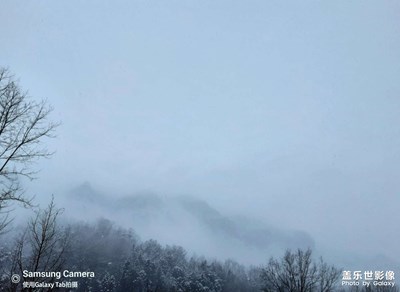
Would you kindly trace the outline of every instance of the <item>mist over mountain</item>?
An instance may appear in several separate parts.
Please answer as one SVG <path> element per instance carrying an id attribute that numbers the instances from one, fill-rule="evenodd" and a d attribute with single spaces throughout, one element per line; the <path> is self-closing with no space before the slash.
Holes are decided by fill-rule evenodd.
<path id="1" fill-rule="evenodd" d="M 100 217 L 105 217 L 124 227 L 133 229 L 142 239 L 155 239 L 165 244 L 175 244 L 180 245 L 192 252 L 210 257 L 222 259 L 232 258 L 248 264 L 255 264 L 264 262 L 269 256 L 282 253 L 285 249 L 308 248 L 314 248 L 315 244 L 313 239 L 306 231 L 292 230 L 284 230 L 276 226 L 271 226 L 257 219 L 240 215 L 232 216 L 221 213 L 205 201 L 189 196 L 163 196 L 152 193 L 136 193 L 129 196 L 119 197 L 114 194 L 104 194 L 93 189 L 89 183 L 85 183 L 70 191 L 67 196 L 69 208 L 66 208 L 69 216 L 81 219 L 88 220 Z"/>

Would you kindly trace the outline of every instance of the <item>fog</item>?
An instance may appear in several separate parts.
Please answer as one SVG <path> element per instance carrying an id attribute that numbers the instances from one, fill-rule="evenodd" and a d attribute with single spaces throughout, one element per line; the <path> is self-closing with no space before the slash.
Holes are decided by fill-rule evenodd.
<path id="1" fill-rule="evenodd" d="M 212 239 L 220 232 L 209 233 L 192 220 L 193 212 L 177 207 L 176 198 L 188 197 L 205 204 L 224 218 L 246 217 L 247 227 L 259 224 L 281 236 L 301 232 L 324 258 L 335 260 L 341 265 L 353 265 L 382 261 L 384 265 L 399 266 L 400 250 L 399 212 L 400 170 L 400 53 L 400 3 L 393 1 L 189 1 L 13 1 L 0 3 L 0 65 L 8 67 L 19 78 L 21 86 L 35 99 L 45 98 L 54 108 L 51 118 L 62 123 L 57 130 L 57 138 L 44 143 L 56 154 L 36 165 L 41 169 L 37 180 L 25 183 L 28 194 L 35 194 L 37 203 L 45 205 L 52 193 L 60 204 L 74 204 L 66 196 L 85 182 L 112 203 L 127 197 L 160 198 L 177 221 L 185 221 L 187 230 L 194 229 L 193 237 L 180 236 L 176 226 L 152 215 L 147 217 L 149 228 L 133 224 L 143 237 L 156 237 L 168 243 L 175 241 L 189 249 L 216 257 L 229 257 L 245 251 L 250 242 L 231 243 Z M 116 211 L 104 208 L 97 199 L 85 211 L 85 219 L 89 220 L 104 216 L 128 227 L 131 212 L 125 208 Z M 264 261 L 272 253 L 287 246 L 276 241 L 277 246 L 242 255 L 239 259 L 251 263 Z"/>

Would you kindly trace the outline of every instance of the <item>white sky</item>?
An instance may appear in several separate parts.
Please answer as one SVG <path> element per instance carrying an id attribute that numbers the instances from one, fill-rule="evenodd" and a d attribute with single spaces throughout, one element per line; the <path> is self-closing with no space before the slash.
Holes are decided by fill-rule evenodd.
<path id="1" fill-rule="evenodd" d="M 55 108 L 53 119 L 63 121 L 56 139 L 48 145 L 57 152 L 51 160 L 42 162 L 40 178 L 31 185 L 37 192 L 56 193 L 88 180 L 99 189 L 121 193 L 150 190 L 163 194 L 192 194 L 206 199 L 218 208 L 253 215 L 284 227 L 308 231 L 321 244 L 344 249 L 400 257 L 399 205 L 400 197 L 400 5 L 398 1 L 27 1 L 4 0 L 0 4 L 0 65 L 9 67 L 33 98 L 46 98 Z"/>

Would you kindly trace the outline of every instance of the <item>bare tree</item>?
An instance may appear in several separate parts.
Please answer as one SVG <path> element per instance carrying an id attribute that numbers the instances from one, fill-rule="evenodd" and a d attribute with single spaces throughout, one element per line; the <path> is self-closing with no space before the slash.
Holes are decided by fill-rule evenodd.
<path id="1" fill-rule="evenodd" d="M 25 196 L 20 185 L 20 178 L 25 177 L 29 179 L 34 179 L 36 171 L 32 167 L 32 163 L 42 157 L 47 157 L 53 154 L 44 147 L 41 147 L 42 139 L 48 137 L 53 137 L 53 133 L 58 124 L 49 122 L 48 118 L 52 108 L 48 106 L 46 101 L 37 102 L 30 99 L 26 92 L 23 92 L 12 74 L 6 68 L 0 68 L 0 214 L 4 215 L 0 221 L 0 234 L 10 221 L 9 215 L 11 202 L 19 202 L 27 206 L 31 206 L 31 199 Z"/>
<path id="2" fill-rule="evenodd" d="M 67 250 L 69 246 L 71 236 L 68 228 L 58 227 L 57 222 L 58 218 L 63 209 L 56 209 L 53 199 L 46 209 L 38 211 L 33 219 L 31 219 L 26 230 L 16 241 L 13 256 L 10 274 L 20 274 L 23 281 L 44 281 L 50 283 L 55 281 L 55 275 L 47 275 L 40 272 L 46 271 L 59 272 L 65 266 Z M 21 284 L 11 284 L 11 291 L 19 290 Z M 31 272 L 33 276 L 24 277 L 23 272 L 25 270 Z M 39 275 L 34 275 L 37 271 Z"/>
<path id="3" fill-rule="evenodd" d="M 318 264 L 312 262 L 311 250 L 303 251 L 299 249 L 295 252 L 287 250 L 283 258 L 279 261 L 271 258 L 267 266 L 261 271 L 261 278 L 263 282 L 263 291 L 294 292 L 315 292 L 313 291 L 328 292 L 334 290 L 334 286 L 341 272 L 332 266 L 328 266 L 321 258 Z"/>

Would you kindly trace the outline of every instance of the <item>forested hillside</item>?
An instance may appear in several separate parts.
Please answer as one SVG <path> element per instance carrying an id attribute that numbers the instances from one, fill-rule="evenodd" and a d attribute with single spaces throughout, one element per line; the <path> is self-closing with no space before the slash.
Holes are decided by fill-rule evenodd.
<path id="1" fill-rule="evenodd" d="M 3 235 L 7 241 L 2 241 L 0 252 L 0 268 L 1 274 L 0 291 L 20 291 L 30 283 L 36 283 L 36 288 L 27 288 L 27 291 L 97 291 L 102 292 L 149 291 L 207 291 L 211 292 L 252 291 L 291 291 L 295 292 L 306 291 L 399 291 L 395 288 L 383 287 L 365 290 L 352 288 L 340 286 L 341 270 L 313 258 L 311 249 L 305 250 L 287 251 L 281 259 L 265 259 L 265 264 L 258 266 L 246 266 L 232 260 L 222 261 L 189 254 L 185 249 L 179 246 L 163 246 L 155 240 L 141 241 L 134 231 L 117 226 L 107 219 L 100 219 L 94 224 L 80 222 L 64 225 L 59 219 L 61 212 L 52 202 L 46 209 L 39 212 L 29 222 L 25 231 L 14 239 Z M 74 289 L 58 288 L 44 288 L 39 285 L 69 282 Z M 18 283 L 13 283 L 12 279 L 17 275 L 22 280 Z M 82 278 L 81 272 L 87 272 Z"/>

